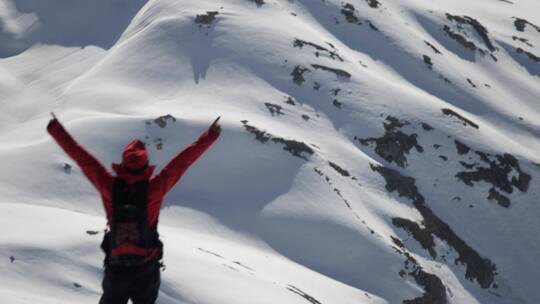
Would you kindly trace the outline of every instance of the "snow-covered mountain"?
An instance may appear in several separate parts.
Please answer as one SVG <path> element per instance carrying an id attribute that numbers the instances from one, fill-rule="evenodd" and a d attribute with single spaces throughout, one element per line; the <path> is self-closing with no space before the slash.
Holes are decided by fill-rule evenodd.
<path id="1" fill-rule="evenodd" d="M 159 227 L 165 246 L 165 269 L 158 303 L 286 303 L 291 304 L 408 303 L 540 303 L 540 255 L 540 187 L 540 14 L 540 2 L 533 0 L 150 0 L 0 0 L 0 194 L 0 303 L 96 303 L 100 297 L 103 255 L 99 247 L 106 221 L 99 196 L 75 165 L 44 130 L 53 110 L 73 136 L 106 164 L 119 161 L 122 148 L 135 137 L 145 141 L 158 170 L 221 115 L 223 131 L 215 145 L 192 167 L 166 199 Z"/>

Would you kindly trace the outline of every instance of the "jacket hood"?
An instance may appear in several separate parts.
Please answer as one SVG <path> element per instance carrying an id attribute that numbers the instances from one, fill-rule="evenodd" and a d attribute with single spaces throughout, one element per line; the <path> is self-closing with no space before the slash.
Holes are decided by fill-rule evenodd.
<path id="1" fill-rule="evenodd" d="M 139 170 L 143 168 L 147 165 L 148 161 L 148 155 L 145 143 L 137 139 L 129 143 L 124 149 L 122 155 L 122 166 L 130 170 L 134 170 L 135 171 Z"/>
<path id="2" fill-rule="evenodd" d="M 122 160 L 121 164 L 113 163 L 112 168 L 118 177 L 130 183 L 150 178 L 156 166 L 148 166 L 149 159 L 145 143 L 137 139 L 129 143 L 124 149 L 122 155 Z"/>

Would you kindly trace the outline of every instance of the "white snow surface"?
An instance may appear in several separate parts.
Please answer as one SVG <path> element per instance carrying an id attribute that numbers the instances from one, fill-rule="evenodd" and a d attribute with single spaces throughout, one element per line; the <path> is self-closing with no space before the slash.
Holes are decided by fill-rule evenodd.
<path id="1" fill-rule="evenodd" d="M 165 244 L 165 263 L 158 303 L 236 304 L 249 303 L 331 304 L 398 303 L 422 296 L 428 290 L 410 274 L 417 268 L 405 268 L 410 255 L 425 272 L 437 276 L 444 286 L 446 303 L 540 303 L 540 271 L 540 201 L 540 61 L 540 9 L 537 0 L 345 0 L 69 0 L 0 0 L 0 206 L 0 303 L 97 303 L 100 297 L 103 253 L 98 249 L 106 223 L 100 198 L 75 164 L 44 130 L 53 110 L 70 133 L 105 165 L 120 161 L 122 148 L 135 137 L 145 141 L 158 170 L 203 132 L 218 115 L 223 128 L 220 138 L 193 166 L 165 198 L 158 228 Z M 430 210 L 473 250 L 496 265 L 494 280 L 484 287 L 476 279 L 466 276 L 466 265 L 458 260 L 459 252 L 448 241 L 434 235 L 435 258 L 411 234 L 393 224 L 392 218 L 404 218 L 425 227 L 425 220 L 411 200 L 388 188 L 385 179 L 371 166 L 385 166 L 412 178 Z M 455 176 L 470 164 L 490 168 L 477 151 L 490 154 L 491 161 L 508 152 L 531 179 L 525 191 L 512 186 L 510 193 L 494 188 L 512 201 L 506 208 L 487 196 L 493 185 L 484 180 L 467 185 Z M 403 166 L 378 154 L 373 143 L 364 145 L 358 139 L 383 137 L 388 115 L 409 123 L 398 129 L 408 135 L 414 134 L 422 152 L 412 147 Z M 473 26 L 449 19 L 445 14 L 473 17 L 486 28 L 493 50 Z M 314 152 L 295 155 L 275 138 L 302 142 Z M 477 47 L 468 50 L 444 31 L 444 25 Z M 478 125 L 478 129 L 440 111 L 449 108 Z M 196 15 L 218 12 L 209 24 L 196 23 Z M 163 129 L 153 120 L 168 113 L 173 116 Z M 456 150 L 455 139 L 473 149 L 462 155 Z M 260 142 L 248 126 L 264 132 L 268 141 Z M 514 16 L 528 21 L 522 32 L 517 30 Z M 297 66 L 308 68 L 295 83 L 293 72 Z M 319 66 L 346 71 L 350 76 L 336 74 Z M 295 47 L 295 38 L 310 43 Z M 520 176 L 514 167 L 507 178 Z M 391 238 L 402 240 L 401 248 Z M 280 113 L 269 111 L 277 106 Z"/>

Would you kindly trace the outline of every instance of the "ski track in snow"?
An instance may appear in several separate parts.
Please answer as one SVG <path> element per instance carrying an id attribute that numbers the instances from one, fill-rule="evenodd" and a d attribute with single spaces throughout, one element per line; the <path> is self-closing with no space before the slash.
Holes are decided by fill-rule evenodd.
<path id="1" fill-rule="evenodd" d="M 152 0 L 107 0 L 46 4 L 25 0 L 0 0 L 0 156 L 3 160 L 0 184 L 0 303 L 96 303 L 101 295 L 102 257 L 99 247 L 105 223 L 100 198 L 77 166 L 58 147 L 44 129 L 53 110 L 73 136 L 105 165 L 119 161 L 121 148 L 135 137 L 145 141 L 158 170 L 221 115 L 223 131 L 215 145 L 191 168 L 165 200 L 159 228 L 165 245 L 165 269 L 158 303 L 313 303 L 398 303 L 429 298 L 434 303 L 538 303 L 540 245 L 536 233 L 539 226 L 540 132 L 540 3 L 532 0 L 427 1 L 411 0 Z"/>

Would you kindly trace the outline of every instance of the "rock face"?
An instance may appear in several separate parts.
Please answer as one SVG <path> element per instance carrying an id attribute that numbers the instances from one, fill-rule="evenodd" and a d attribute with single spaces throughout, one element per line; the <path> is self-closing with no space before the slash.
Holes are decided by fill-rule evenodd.
<path id="1" fill-rule="evenodd" d="M 305 78 L 303 76 L 304 72 L 309 72 L 311 70 L 307 68 L 300 65 L 297 65 L 293 70 L 290 75 L 293 76 L 293 82 L 299 86 L 300 86 L 305 82 Z"/>
<path id="2" fill-rule="evenodd" d="M 442 282 L 441 279 L 434 275 L 429 273 L 427 273 L 420 268 L 415 271 L 411 274 L 414 278 L 416 282 L 420 285 L 424 287 L 425 293 L 420 297 L 410 300 L 404 300 L 403 304 L 447 304 L 446 293 L 446 288 Z"/>
<path id="3" fill-rule="evenodd" d="M 447 13 L 446 16 L 448 20 L 454 21 L 460 24 L 467 24 L 473 27 L 477 34 L 481 37 L 485 44 L 491 52 L 495 51 L 496 49 L 489 38 L 487 29 L 479 22 L 475 19 L 468 16 L 462 16 L 452 15 Z"/>
<path id="4" fill-rule="evenodd" d="M 488 200 L 494 200 L 500 205 L 504 207 L 509 207 L 511 203 L 510 199 L 499 192 L 496 188 L 509 194 L 513 193 L 514 187 L 523 193 L 528 190 L 531 179 L 531 175 L 523 171 L 520 166 L 519 162 L 515 156 L 507 153 L 494 155 L 479 151 L 474 151 L 482 163 L 469 164 L 462 162 L 460 164 L 469 170 L 459 172 L 454 176 L 467 185 L 474 186 L 474 183 L 483 182 L 493 185 L 489 192 Z M 463 155 L 467 153 L 472 149 L 462 143 L 456 142 L 456 147 L 458 147 L 458 153 L 461 149 Z"/>
<path id="5" fill-rule="evenodd" d="M 249 132 L 255 135 L 256 139 L 262 143 L 266 143 L 270 140 L 275 143 L 279 143 L 283 145 L 283 149 L 288 152 L 295 156 L 303 159 L 308 161 L 308 159 L 303 153 L 310 155 L 314 153 L 313 149 L 312 149 L 305 143 L 290 139 L 285 139 L 280 137 L 276 137 L 272 135 L 253 126 L 249 125 L 247 120 L 243 120 L 242 123 L 245 129 Z"/>
<path id="6" fill-rule="evenodd" d="M 160 128 L 164 128 L 167 126 L 167 122 L 169 121 L 172 122 L 176 122 L 176 118 L 169 114 L 167 114 L 154 119 L 154 123 L 156 123 Z"/>
<path id="7" fill-rule="evenodd" d="M 535 55 L 530 52 L 526 51 L 521 48 L 517 47 L 519 48 L 516 48 L 516 53 L 520 54 L 524 54 L 531 60 L 537 63 L 538 62 L 540 62 L 540 57 L 539 57 Z"/>
<path id="8" fill-rule="evenodd" d="M 411 177 L 402 175 L 397 171 L 383 166 L 371 165 L 371 169 L 381 175 L 386 181 L 386 188 L 388 192 L 397 192 L 399 196 L 408 198 L 424 219 L 425 232 L 415 226 L 398 219 L 393 219 L 393 221 L 408 227 L 406 230 L 410 229 L 415 232 L 421 244 L 429 247 L 431 243 L 426 235 L 427 232 L 443 240 L 457 252 L 459 256 L 454 263 L 463 263 L 466 267 L 466 271 L 465 275 L 467 279 L 474 280 L 483 288 L 489 288 L 494 281 L 496 274 L 496 266 L 488 259 L 483 257 L 475 250 L 459 237 L 447 224 L 434 214 L 430 208 L 425 203 L 425 199 L 418 190 L 415 184 L 415 179 Z"/>
<path id="9" fill-rule="evenodd" d="M 315 54 L 317 58 L 318 57 L 322 54 L 326 55 L 332 59 L 336 59 L 342 62 L 345 60 L 335 51 L 329 49 L 314 43 L 296 38 L 293 43 L 293 47 L 297 47 L 302 49 L 305 46 L 309 46 L 315 49 L 316 50 Z M 329 45 L 333 48 L 331 44 Z"/>
<path id="10" fill-rule="evenodd" d="M 347 79 L 351 77 L 351 74 L 346 71 L 340 69 L 334 68 L 329 67 L 317 64 L 312 64 L 311 66 L 316 69 L 320 69 L 325 71 L 333 73 L 339 78 L 345 78 Z"/>
<path id="11" fill-rule="evenodd" d="M 514 25 L 517 31 L 524 32 L 527 25 L 531 26 L 539 32 L 540 32 L 540 27 L 532 23 L 525 19 L 514 17 L 513 16 L 514 20 L 515 18 Z"/>
<path id="12" fill-rule="evenodd" d="M 407 121 L 403 121 L 391 116 L 387 116 L 386 121 L 384 124 L 385 134 L 381 137 L 377 138 L 373 137 L 362 139 L 355 137 L 353 138 L 358 141 L 363 145 L 369 145 L 373 144 L 375 147 L 375 152 L 384 159 L 389 162 L 394 162 L 401 167 L 405 167 L 407 163 L 406 154 L 409 154 L 411 149 L 415 148 L 417 152 L 421 153 L 425 150 L 417 143 L 417 134 L 406 134 L 398 129 L 409 124 Z"/>
<path id="13" fill-rule="evenodd" d="M 466 118 L 454 111 L 448 108 L 446 108 L 441 109 L 441 110 L 444 115 L 456 117 L 458 119 L 466 126 L 470 126 L 474 128 L 479 129 L 479 127 L 477 124 L 470 120 Z"/>
<path id="14" fill-rule="evenodd" d="M 216 11 L 209 11 L 204 14 L 196 15 L 195 22 L 196 23 L 200 25 L 206 24 L 207 25 L 212 23 L 215 19 L 215 18 L 219 13 Z"/>

